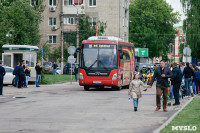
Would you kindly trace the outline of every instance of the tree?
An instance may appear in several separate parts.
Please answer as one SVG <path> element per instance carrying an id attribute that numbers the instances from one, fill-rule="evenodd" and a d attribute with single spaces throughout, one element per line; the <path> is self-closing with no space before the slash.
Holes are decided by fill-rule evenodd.
<path id="1" fill-rule="evenodd" d="M 96 36 L 96 27 L 95 23 L 90 23 L 89 20 L 89 16 L 85 15 L 83 15 L 79 17 L 79 26 L 78 24 L 79 32 L 79 43 L 80 41 L 79 47 L 81 43 L 84 39 L 85 40 L 89 38 L 87 37 Z M 69 44 L 69 42 L 74 46 L 76 46 L 76 32 L 70 32 L 72 33 L 68 34 L 69 35 L 64 38 L 66 39 Z M 98 35 L 101 36 L 105 31 L 106 27 L 106 23 L 99 21 L 98 22 Z"/>
<path id="2" fill-rule="evenodd" d="M 178 22 L 178 18 L 179 14 L 176 12 L 174 13 L 172 8 L 167 4 L 165 0 L 133 0 L 130 5 L 129 8 L 129 18 L 130 22 L 129 31 L 129 41 L 134 43 L 136 48 L 137 47 L 144 47 L 149 48 L 149 54 L 150 58 L 163 56 L 162 57 L 166 59 L 167 59 L 167 54 L 169 50 L 169 44 L 173 42 L 174 42 L 175 36 L 177 32 L 173 26 L 174 24 Z"/>
<path id="3" fill-rule="evenodd" d="M 40 36 L 39 25 L 42 19 L 42 15 L 41 15 L 44 10 L 44 6 L 42 4 L 43 0 L 38 0 L 38 5 L 32 6 L 30 4 L 30 0 L 0 0 L 0 49 L 1 54 L 2 52 L 1 46 L 9 42 L 10 44 L 23 45 L 38 45 L 40 41 Z M 6 38 L 6 35 L 10 29 L 15 31 L 12 33 L 12 37 Z"/>
<path id="4" fill-rule="evenodd" d="M 188 44 L 192 51 L 192 57 L 198 59 L 200 59 L 199 53 L 200 53 L 200 21 L 200 2 L 197 0 L 181 0 L 182 3 L 185 11 L 185 15 L 188 17 L 184 20 L 183 27 L 184 25 L 184 30 L 186 33 L 186 40 L 187 40 L 186 44 Z"/>

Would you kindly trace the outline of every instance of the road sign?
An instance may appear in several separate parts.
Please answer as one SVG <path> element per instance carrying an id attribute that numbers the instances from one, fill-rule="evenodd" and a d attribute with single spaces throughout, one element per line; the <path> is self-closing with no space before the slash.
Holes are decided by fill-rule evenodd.
<path id="1" fill-rule="evenodd" d="M 187 56 L 191 55 L 191 49 L 189 47 L 185 47 L 183 50 L 183 54 Z"/>
<path id="2" fill-rule="evenodd" d="M 148 49 L 149 48 L 135 48 L 135 56 L 142 57 L 148 57 L 149 56 Z"/>
<path id="3" fill-rule="evenodd" d="M 75 63 L 76 59 L 75 60 L 74 55 L 73 57 L 72 55 L 68 57 L 68 62 L 72 64 L 73 63 Z"/>
<path id="4" fill-rule="evenodd" d="M 75 53 L 76 49 L 74 46 L 70 46 L 68 49 L 68 53 L 71 55 L 73 55 Z"/>

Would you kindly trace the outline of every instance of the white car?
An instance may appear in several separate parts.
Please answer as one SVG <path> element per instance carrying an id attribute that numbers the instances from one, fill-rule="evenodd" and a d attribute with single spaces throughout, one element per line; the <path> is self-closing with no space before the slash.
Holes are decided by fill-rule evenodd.
<path id="1" fill-rule="evenodd" d="M 62 68 L 58 67 L 56 69 L 56 74 L 61 75 L 61 69 Z"/>
<path id="2" fill-rule="evenodd" d="M 10 67 L 4 66 L 6 74 L 5 74 L 3 82 L 4 85 L 14 85 L 15 75 L 13 75 L 13 71 L 14 69 Z"/>

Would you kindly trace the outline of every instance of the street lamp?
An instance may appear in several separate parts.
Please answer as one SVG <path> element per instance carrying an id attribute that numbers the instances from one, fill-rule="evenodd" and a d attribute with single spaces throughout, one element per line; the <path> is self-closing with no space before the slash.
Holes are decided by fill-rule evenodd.
<path id="1" fill-rule="evenodd" d="M 76 26 L 76 33 L 77 31 L 76 40 L 77 38 L 76 48 L 80 47 L 79 46 L 79 31 L 78 27 L 79 23 L 79 12 L 78 12 L 80 7 L 85 6 L 82 4 L 80 5 L 82 6 L 78 7 L 74 4 L 72 5 L 76 8 L 77 12 L 77 16 L 75 17 L 77 17 Z M 77 53 L 77 62 L 78 64 L 79 57 Z M 78 3 L 79 5 L 79 2 Z"/>
<path id="2" fill-rule="evenodd" d="M 8 46 L 9 44 L 9 37 L 12 37 L 12 33 L 11 35 L 10 32 L 14 32 L 14 30 L 9 30 L 7 34 L 6 34 Z"/>

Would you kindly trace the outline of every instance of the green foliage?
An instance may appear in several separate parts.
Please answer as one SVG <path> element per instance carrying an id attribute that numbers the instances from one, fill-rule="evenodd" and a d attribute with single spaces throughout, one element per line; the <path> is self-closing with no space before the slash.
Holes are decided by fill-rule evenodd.
<path id="1" fill-rule="evenodd" d="M 172 8 L 167 4 L 165 0 L 150 0 L 146 1 L 142 0 L 133 0 L 129 8 L 129 17 L 130 21 L 129 32 L 129 41 L 134 43 L 136 48 L 137 47 L 145 47 L 149 48 L 149 54 L 150 58 L 156 57 L 163 56 L 163 58 L 167 59 L 167 54 L 169 50 L 169 43 L 170 43 L 174 42 L 175 36 L 177 32 L 173 26 L 174 24 L 178 22 L 179 13 L 174 13 Z"/>
<path id="2" fill-rule="evenodd" d="M 50 53 L 51 49 L 51 48 L 49 44 L 47 43 L 43 44 L 39 49 L 39 50 L 37 54 L 37 60 L 39 61 L 40 60 L 41 62 L 42 58 L 42 46 L 43 48 L 43 59 L 46 60 L 47 60 L 50 55 L 51 57 L 51 51 Z"/>
<path id="3" fill-rule="evenodd" d="M 185 11 L 185 13 L 187 17 L 184 21 L 184 31 L 186 31 L 186 38 L 187 42 L 186 43 L 188 44 L 192 51 L 192 57 L 198 59 L 200 59 L 199 53 L 200 53 L 200 21 L 200 4 L 199 0 L 181 0 L 182 3 Z"/>
<path id="4" fill-rule="evenodd" d="M 79 31 L 79 47 L 81 43 L 84 39 L 85 40 L 89 38 L 87 37 L 96 36 L 96 26 L 89 22 L 89 16 L 85 15 L 83 15 L 79 17 L 79 27 L 78 25 Z M 76 41 L 77 43 L 76 36 L 76 32 L 70 32 L 72 33 L 68 34 L 68 36 L 65 36 L 65 40 L 69 43 L 70 43 L 74 46 L 76 46 Z M 101 36 L 105 31 L 106 27 L 106 23 L 99 21 L 98 22 L 98 35 Z"/>
<path id="5" fill-rule="evenodd" d="M 1 0 L 0 3 L 0 48 L 0 52 L 2 52 L 1 46 L 9 42 L 9 44 L 26 45 L 35 45 L 39 44 L 40 40 L 39 25 L 42 19 L 41 13 L 43 12 L 44 8 L 42 4 L 43 0 L 39 0 L 40 5 L 39 3 L 37 6 L 33 7 L 30 5 L 30 0 Z M 7 38 L 6 35 L 7 34 L 9 30 L 14 30 L 14 32 L 12 32 L 12 37 Z"/>
<path id="6" fill-rule="evenodd" d="M 191 103 L 184 108 L 174 119 L 174 120 L 167 125 L 161 132 L 162 133 L 171 133 L 172 131 L 172 126 L 192 126 L 190 127 L 196 126 L 197 128 L 197 130 L 193 132 L 198 133 L 200 132 L 200 121 L 199 123 L 200 119 L 200 107 L 199 105 L 200 101 L 200 97 L 197 97 L 193 99 Z M 173 133 L 192 132 L 190 131 L 182 131 L 178 130 L 180 131 L 173 131 Z"/>

